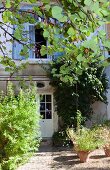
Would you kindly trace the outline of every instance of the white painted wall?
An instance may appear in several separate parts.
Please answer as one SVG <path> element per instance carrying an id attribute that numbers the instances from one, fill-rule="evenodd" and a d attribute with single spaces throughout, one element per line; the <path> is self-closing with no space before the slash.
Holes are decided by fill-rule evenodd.
<path id="1" fill-rule="evenodd" d="M 5 51 L 8 57 L 12 57 L 12 43 L 8 41 L 11 39 L 10 35 L 6 34 L 5 34 L 4 30 L 0 28 L 0 35 L 1 33 L 0 41 L 2 41 L 2 43 L 6 48 L 6 50 Z M 8 27 L 4 25 L 3 28 L 7 30 L 6 31 L 10 33 L 11 35 L 13 32 L 13 26 L 10 25 L 12 24 L 7 23 L 5 24 L 9 26 Z M 0 14 L 0 20 L 2 23 L 2 14 Z M 0 49 L 0 55 L 4 55 L 3 54 Z"/>
<path id="2" fill-rule="evenodd" d="M 108 102 L 107 107 L 107 116 L 110 121 L 110 65 L 107 69 L 106 67 L 105 73 L 106 72 L 107 77 L 109 81 L 108 84 L 109 89 L 107 91 L 107 98 Z"/>
<path id="3" fill-rule="evenodd" d="M 92 105 L 93 111 L 94 112 L 91 118 L 91 120 L 88 120 L 86 123 L 87 127 L 90 127 L 98 123 L 98 124 L 103 123 L 103 121 L 107 119 L 107 105 L 99 101 L 96 102 Z"/>

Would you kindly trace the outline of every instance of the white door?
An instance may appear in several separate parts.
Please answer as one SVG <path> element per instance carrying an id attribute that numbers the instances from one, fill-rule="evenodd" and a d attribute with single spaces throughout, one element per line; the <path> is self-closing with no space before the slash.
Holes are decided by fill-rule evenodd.
<path id="1" fill-rule="evenodd" d="M 52 109 L 52 105 L 53 101 L 52 96 L 51 94 L 42 94 L 44 95 L 40 95 L 40 114 L 42 117 L 42 119 L 40 121 L 40 127 L 41 133 L 41 137 L 52 137 L 53 133 L 53 118 Z"/>

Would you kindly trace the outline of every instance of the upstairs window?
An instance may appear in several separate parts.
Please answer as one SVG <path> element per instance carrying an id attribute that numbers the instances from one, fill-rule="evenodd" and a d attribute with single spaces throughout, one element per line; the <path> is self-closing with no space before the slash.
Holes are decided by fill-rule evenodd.
<path id="1" fill-rule="evenodd" d="M 38 58 L 42 58 L 46 59 L 47 57 L 47 55 L 42 56 L 40 50 L 41 50 L 41 46 L 44 45 L 45 45 L 46 47 L 47 43 L 43 36 L 43 29 L 39 29 L 35 28 L 35 58 L 37 59 Z"/>
<path id="2" fill-rule="evenodd" d="M 42 60 L 46 61 L 44 60 L 51 60 L 52 58 L 52 56 L 47 55 L 49 54 L 45 55 L 42 56 L 40 50 L 41 50 L 41 46 L 43 45 L 47 46 L 47 41 L 43 36 L 43 29 L 41 28 L 36 28 L 36 26 L 34 25 L 30 25 L 29 23 L 25 23 L 27 24 L 24 24 L 24 31 L 26 34 L 27 39 L 28 37 L 28 42 L 26 43 L 30 43 L 28 44 L 32 45 L 28 52 L 29 53 L 28 57 L 29 55 L 28 59 L 34 59 L 38 60 L 37 59 L 42 61 Z M 20 60 L 24 60 L 25 58 L 25 56 L 21 56 L 20 53 L 20 52 L 23 48 L 23 45 L 16 41 L 14 41 L 13 46 L 13 53 L 12 55 L 13 59 Z M 14 29 L 16 29 L 15 27 Z"/>

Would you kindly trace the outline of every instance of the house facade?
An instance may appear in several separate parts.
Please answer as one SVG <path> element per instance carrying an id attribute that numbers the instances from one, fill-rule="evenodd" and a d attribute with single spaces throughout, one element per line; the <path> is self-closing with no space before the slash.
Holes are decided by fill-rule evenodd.
<path id="1" fill-rule="evenodd" d="M 47 70 L 49 70 L 50 64 L 49 64 L 52 60 L 52 56 L 46 55 L 42 56 L 40 52 L 39 40 L 41 43 L 42 41 L 41 45 L 48 45 L 48 43 L 44 38 L 42 34 L 42 29 L 38 29 L 34 24 L 30 24 L 26 23 L 25 25 L 24 23 L 24 29 L 29 33 L 26 35 L 28 39 L 29 37 L 29 43 L 35 44 L 34 49 L 29 50 L 29 57 L 26 61 L 21 55 L 20 57 L 20 52 L 23 46 L 16 41 L 13 42 L 15 43 L 6 42 L 5 44 L 8 52 L 8 56 L 13 59 L 16 63 L 18 65 L 21 63 L 28 61 L 28 66 L 24 69 L 14 74 L 10 79 L 10 75 L 9 72 L 5 71 L 4 67 L 1 64 L 0 69 L 0 89 L 4 91 L 6 91 L 7 83 L 9 79 L 15 84 L 16 88 L 17 91 L 19 87 L 19 81 L 15 78 L 22 78 L 26 83 L 28 86 L 31 77 L 32 81 L 36 84 L 38 93 L 41 97 L 40 104 L 40 108 L 39 108 L 41 116 L 42 116 L 42 120 L 40 121 L 41 135 L 44 138 L 48 138 L 52 137 L 53 133 L 58 130 L 58 116 L 55 107 L 54 94 L 53 96 L 54 90 L 54 88 L 50 85 L 50 81 L 49 79 Z M 92 124 L 94 121 L 99 120 L 99 114 L 101 120 L 104 116 L 110 119 L 110 93 L 109 89 L 107 94 L 108 100 L 108 105 L 98 102 L 93 104 L 94 112 L 93 118 L 91 122 L 87 122 L 87 124 Z M 24 9 L 26 10 L 32 7 L 25 4 L 21 6 L 21 10 Z M 3 30 L 0 30 L 2 34 L 1 38 L 4 42 L 5 38 Z M 109 75 L 110 73 L 110 68 L 108 68 L 106 72 L 109 79 L 110 79 Z M 58 57 L 60 54 L 56 52 L 54 57 Z M 106 28 L 109 33 L 109 29 L 110 30 L 108 26 Z M 39 18 L 38 17 L 38 22 L 41 22 Z M 13 31 L 11 28 L 9 32 Z M 109 53 L 105 54 L 109 56 Z M 0 19 L 2 20 L 2 16 Z M 16 26 L 15 29 L 16 31 Z"/>

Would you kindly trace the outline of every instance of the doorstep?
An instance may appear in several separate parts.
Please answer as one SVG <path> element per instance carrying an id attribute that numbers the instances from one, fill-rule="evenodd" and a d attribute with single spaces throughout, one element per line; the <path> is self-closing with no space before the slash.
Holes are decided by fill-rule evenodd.
<path id="1" fill-rule="evenodd" d="M 42 138 L 41 141 L 40 146 L 52 146 L 52 138 Z"/>

